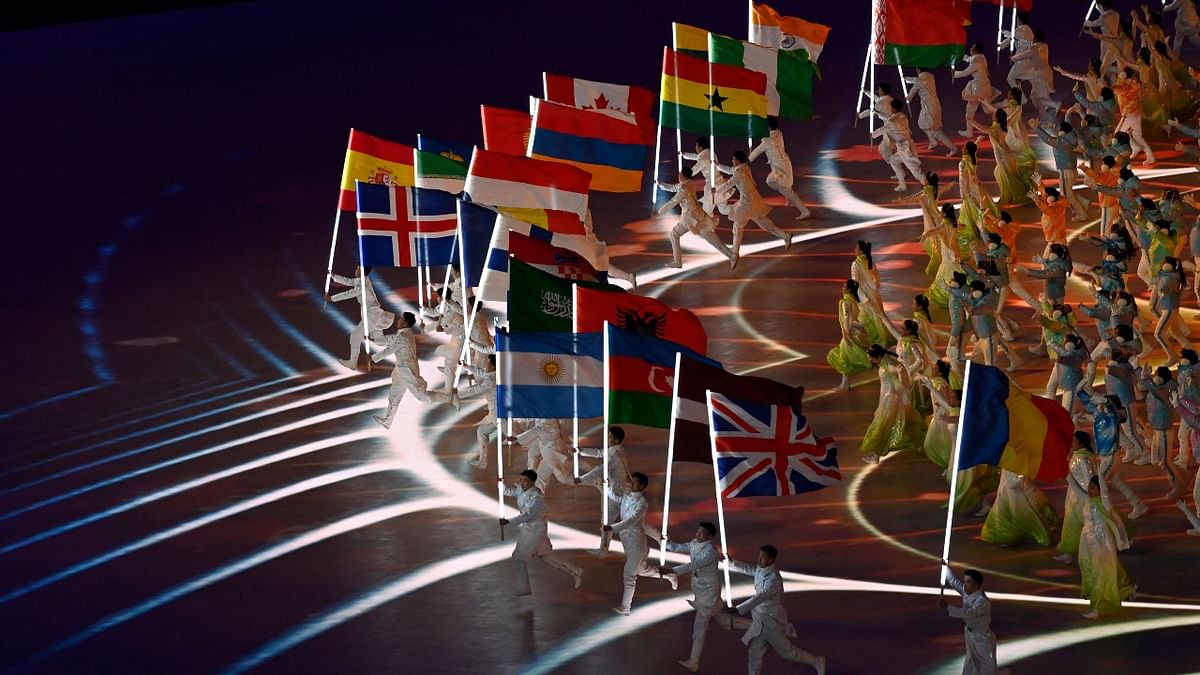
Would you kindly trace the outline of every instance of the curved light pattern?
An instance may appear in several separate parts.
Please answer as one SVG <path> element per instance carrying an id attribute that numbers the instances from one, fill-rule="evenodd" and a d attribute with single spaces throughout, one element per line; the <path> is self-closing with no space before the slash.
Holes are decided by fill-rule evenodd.
<path id="1" fill-rule="evenodd" d="M 432 498 L 374 509 L 329 524 L 271 546 L 171 588 L 136 605 L 109 616 L 40 652 L 29 659 L 22 666 L 35 664 L 117 626 L 143 615 L 161 606 L 247 570 L 285 555 L 343 534 L 411 513 L 437 508 L 454 508 L 454 501 L 449 498 Z"/>
<path id="2" fill-rule="evenodd" d="M 1010 665 L 1035 656 L 1084 643 L 1133 633 L 1200 625 L 1200 615 L 1194 616 L 1166 617 L 1107 624 L 1099 624 L 1008 641 L 998 645 L 997 660 L 999 665 Z M 962 672 L 962 657 L 944 663 L 928 671 L 926 675 L 956 675 Z"/>
<path id="3" fill-rule="evenodd" d="M 831 155 L 835 149 L 840 134 L 832 131 L 826 138 L 825 146 L 819 151 L 816 166 L 818 191 L 821 195 L 823 204 L 838 212 L 860 217 L 888 218 L 898 215 L 902 210 L 882 207 L 865 201 L 855 196 L 845 189 L 837 167 Z M 919 208 L 902 209 L 906 213 L 904 218 L 918 216 L 922 213 Z"/>
<path id="4" fill-rule="evenodd" d="M 226 518 L 312 490 L 370 474 L 403 470 L 401 462 L 390 461 L 374 463 L 321 475 L 286 486 L 234 504 L 227 507 L 184 522 L 99 555 L 27 584 L 0 596 L 0 605 L 7 602 L 122 557 Z M 378 433 L 360 433 L 337 438 L 337 445 L 342 445 L 378 435 Z M 336 446 L 322 441 L 326 448 Z"/>
<path id="5" fill-rule="evenodd" d="M 296 401 L 255 413 L 242 418 L 214 425 L 170 439 L 165 440 L 57 472 L 11 488 L 0 493 L 9 494 L 112 462 L 134 456 L 188 439 L 255 420 L 352 394 L 389 385 L 389 380 L 379 379 L 369 382 L 351 386 Z M 153 465 L 75 489 L 15 510 L 0 514 L 1 521 L 83 494 L 102 487 L 220 450 L 278 435 L 323 421 L 343 416 L 340 412 L 336 411 L 284 425 L 215 446 L 211 448 Z"/>
<path id="6" fill-rule="evenodd" d="M 320 363 L 327 367 L 335 367 L 339 365 L 336 358 L 331 355 L 329 350 L 320 348 L 305 335 L 289 322 L 276 310 L 267 303 L 258 292 L 252 292 L 251 294 L 255 302 L 263 312 L 276 326 L 279 330 L 292 339 Z"/>
<path id="7" fill-rule="evenodd" d="M 132 432 L 115 438 L 71 450 L 21 466 L 0 472 L 0 477 L 33 468 L 92 450 L 203 419 L 239 408 L 248 406 L 334 380 L 350 376 L 350 374 L 324 379 L 250 400 L 228 405 L 181 419 Z M 171 410 L 165 411 L 119 424 L 109 429 L 119 428 L 176 412 L 180 409 L 213 402 L 294 379 L 293 377 L 285 377 L 220 395 Z M 0 494 L 7 494 L 21 486 L 0 490 Z M 85 438 L 95 434 L 89 433 L 75 438 Z"/>
<path id="8" fill-rule="evenodd" d="M 0 548 L 0 556 L 4 555 L 36 543 L 194 488 L 244 472 L 344 443 L 348 438 L 366 438 L 382 435 L 382 430 L 340 435 L 303 445 L 230 468 L 198 477 L 98 512 L 39 533 Z M 88 491 L 189 460 L 219 452 L 229 448 L 323 422 L 364 412 L 377 407 L 376 403 L 364 403 L 311 418 L 279 428 L 250 437 L 243 438 L 144 468 L 74 491 L 78 493 Z"/>
<path id="9" fill-rule="evenodd" d="M 298 376 L 298 371 L 278 356 L 265 344 L 257 337 L 246 330 L 221 304 L 214 302 L 209 304 L 221 319 L 224 326 L 234 333 L 237 338 L 254 349 L 254 353 L 264 360 L 285 376 Z"/>

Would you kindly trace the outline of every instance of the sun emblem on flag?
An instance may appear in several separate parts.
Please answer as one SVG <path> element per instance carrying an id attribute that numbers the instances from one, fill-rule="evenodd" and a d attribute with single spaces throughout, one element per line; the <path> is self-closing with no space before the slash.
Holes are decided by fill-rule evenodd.
<path id="1" fill-rule="evenodd" d="M 562 365 L 558 359 L 552 356 L 544 356 L 538 365 L 538 371 L 542 380 L 549 384 L 557 384 L 562 377 Z"/>

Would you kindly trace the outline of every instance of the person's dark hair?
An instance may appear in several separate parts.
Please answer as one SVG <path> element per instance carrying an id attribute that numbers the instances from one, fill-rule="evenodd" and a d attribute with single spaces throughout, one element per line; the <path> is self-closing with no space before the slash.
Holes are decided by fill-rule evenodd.
<path id="1" fill-rule="evenodd" d="M 1089 450 L 1093 449 L 1091 437 L 1086 431 L 1074 431 L 1074 437 L 1081 447 L 1085 447 Z"/>
<path id="2" fill-rule="evenodd" d="M 1046 187 L 1045 192 L 1047 197 L 1053 197 L 1057 199 L 1061 197 L 1061 195 L 1058 189 L 1054 187 Z"/>
<path id="3" fill-rule="evenodd" d="M 1103 163 L 1106 167 L 1111 168 L 1115 166 L 1116 160 L 1114 156 L 1110 155 L 1106 155 L 1102 160 Z"/>
<path id="4" fill-rule="evenodd" d="M 977 291 L 986 292 L 987 286 L 985 282 L 981 279 L 977 279 L 970 282 L 969 286 L 973 291 Z"/>
<path id="5" fill-rule="evenodd" d="M 969 577 L 974 580 L 977 585 L 981 587 L 984 583 L 984 575 L 977 570 L 973 569 L 968 569 L 964 571 L 964 577 Z"/>
<path id="6" fill-rule="evenodd" d="M 919 336 L 919 326 L 916 321 L 909 319 L 903 321 L 903 327 L 905 331 L 908 335 L 915 336 Z"/>
<path id="7" fill-rule="evenodd" d="M 415 315 L 411 312 L 405 311 L 401 316 L 406 326 L 410 328 L 416 325 L 417 320 Z"/>
<path id="8" fill-rule="evenodd" d="M 1136 298 L 1130 293 L 1126 291 L 1120 291 L 1118 295 L 1118 300 L 1125 299 L 1130 307 L 1136 308 Z M 1133 339 L 1132 327 L 1128 327 L 1130 333 L 1126 340 Z M 1118 334 L 1120 334 L 1121 325 L 1117 325 Z"/>
<path id="9" fill-rule="evenodd" d="M 916 303 L 919 311 L 925 315 L 928 320 L 933 321 L 930 312 L 930 301 L 924 294 L 916 294 L 914 297 Z"/>
<path id="10" fill-rule="evenodd" d="M 854 297 L 856 301 L 861 300 L 858 293 L 859 289 L 859 284 L 855 280 L 851 279 L 847 279 L 845 282 L 845 288 L 848 293 Z"/>
<path id="11" fill-rule="evenodd" d="M 899 112 L 903 110 L 904 104 L 903 100 L 897 99 L 893 99 L 890 104 L 891 109 L 895 112 Z"/>
<path id="12" fill-rule="evenodd" d="M 1127 132 L 1121 131 L 1117 131 L 1113 137 L 1115 142 L 1122 145 L 1130 145 L 1130 138 Z M 1133 171 L 1130 171 L 1131 176 Z"/>
<path id="13" fill-rule="evenodd" d="M 1093 57 L 1089 62 L 1089 72 L 1094 75 L 1099 76 L 1103 68 L 1103 63 L 1099 57 Z"/>
<path id="14" fill-rule="evenodd" d="M 1172 374 L 1170 368 L 1164 366 L 1160 366 L 1155 369 L 1154 374 L 1162 378 L 1166 382 L 1172 380 Z"/>
<path id="15" fill-rule="evenodd" d="M 1152 199 L 1144 197 L 1140 197 L 1139 200 L 1139 204 L 1143 210 L 1153 210 L 1157 208 L 1156 202 Z"/>
<path id="16" fill-rule="evenodd" d="M 1095 115 L 1090 113 L 1088 113 L 1083 116 L 1084 121 L 1087 126 L 1092 127 L 1099 126 L 1099 122 Z"/>
<path id="17" fill-rule="evenodd" d="M 648 484 L 648 477 L 643 473 L 635 472 L 630 474 L 632 479 L 638 482 L 644 489 Z"/>
<path id="18" fill-rule="evenodd" d="M 977 41 L 972 44 L 971 47 L 976 53 L 982 54 L 984 51 L 984 47 L 982 42 Z"/>
<path id="19" fill-rule="evenodd" d="M 1150 64 L 1152 60 L 1152 51 L 1148 48 L 1144 47 L 1138 50 L 1138 57 L 1143 63 Z"/>
<path id="20" fill-rule="evenodd" d="M 1127 341 L 1132 340 L 1134 337 L 1133 327 L 1126 324 L 1117 324 L 1114 329 L 1117 336 Z"/>
<path id="21" fill-rule="evenodd" d="M 1180 353 L 1181 358 L 1190 360 L 1192 364 L 1196 364 L 1200 360 L 1200 356 L 1197 355 L 1197 352 L 1192 349 L 1183 349 Z"/>
<path id="22" fill-rule="evenodd" d="M 518 474 L 532 481 L 537 481 L 538 477 L 537 472 L 531 469 L 527 469 Z"/>
<path id="23" fill-rule="evenodd" d="M 995 121 L 1002 131 L 1008 132 L 1008 116 L 1006 111 L 1002 109 L 996 109 L 994 117 Z"/>
<path id="24" fill-rule="evenodd" d="M 1045 32 L 1039 29 L 1035 29 L 1033 33 L 1034 41 L 1037 42 L 1045 42 Z"/>
<path id="25" fill-rule="evenodd" d="M 958 271 L 952 273 L 952 281 L 957 282 L 961 288 L 962 287 L 967 285 L 967 279 L 966 275 L 962 272 L 956 272 Z"/>
<path id="26" fill-rule="evenodd" d="M 768 128 L 772 130 L 778 129 L 779 124 L 779 120 L 777 116 L 773 116 L 769 115 L 766 119 Z"/>
<path id="27" fill-rule="evenodd" d="M 942 204 L 941 210 L 942 216 L 949 221 L 951 225 L 958 226 L 958 221 L 957 213 L 953 204 L 949 203 Z"/>
<path id="28" fill-rule="evenodd" d="M 1100 490 L 1100 484 L 1098 476 L 1092 476 L 1089 482 L 1089 487 L 1095 487 Z"/>
<path id="29" fill-rule="evenodd" d="M 1106 86 L 1101 88 L 1100 95 L 1102 100 L 1106 101 L 1110 101 L 1114 99 L 1115 95 L 1113 91 L 1110 87 Z"/>
<path id="30" fill-rule="evenodd" d="M 969 141 L 964 145 L 963 154 L 970 157 L 972 163 L 977 163 L 977 154 L 978 146 L 973 141 Z"/>
<path id="31" fill-rule="evenodd" d="M 1073 133 L 1074 129 L 1073 126 L 1067 121 L 1065 120 L 1060 123 L 1060 131 L 1066 134 Z"/>
<path id="32" fill-rule="evenodd" d="M 949 362 L 942 360 L 938 360 L 936 363 L 936 368 L 940 376 L 944 379 L 949 380 L 951 369 Z"/>
<path id="33" fill-rule="evenodd" d="M 1022 103 L 1024 95 L 1022 90 L 1018 87 L 1011 87 L 1009 91 L 1008 96 L 1018 104 Z"/>
<path id="34" fill-rule="evenodd" d="M 710 149 L 710 143 L 708 138 L 703 136 L 697 136 L 695 140 L 695 144 L 703 149 Z"/>
<path id="35" fill-rule="evenodd" d="M 748 157 L 746 152 L 742 150 L 738 150 L 733 153 L 733 158 L 738 161 L 742 163 L 748 163 Z"/>
<path id="36" fill-rule="evenodd" d="M 623 442 L 625 436 L 625 432 L 623 428 L 619 426 L 610 426 L 608 430 L 609 432 L 617 441 L 619 443 Z"/>
<path id="37" fill-rule="evenodd" d="M 938 197 L 940 180 L 937 173 L 932 171 L 930 171 L 925 174 L 926 183 L 933 188 L 934 198 Z"/>
<path id="38" fill-rule="evenodd" d="M 1001 210 L 1000 215 L 1000 220 L 1006 223 L 1012 223 L 1013 219 L 1012 215 L 1008 212 L 1004 210 Z"/>
<path id="39" fill-rule="evenodd" d="M 1000 234 L 996 232 L 988 232 L 987 237 L 988 243 L 994 243 L 998 246 L 1003 244 L 1002 238 Z"/>
<path id="40" fill-rule="evenodd" d="M 680 175 L 684 177 L 685 179 L 689 179 L 693 178 L 693 173 L 690 167 L 683 167 L 680 171 Z"/>
<path id="41" fill-rule="evenodd" d="M 882 91 L 883 95 L 890 95 L 892 91 L 891 83 L 884 82 L 880 82 L 876 84 L 877 91 Z"/>
<path id="42" fill-rule="evenodd" d="M 1131 79 L 1135 80 L 1139 79 L 1138 71 L 1127 66 L 1124 70 L 1127 79 Z"/>
<path id="43" fill-rule="evenodd" d="M 895 353 L 890 351 L 883 346 L 878 344 L 872 344 L 867 351 L 869 357 L 881 359 L 885 356 L 897 356 Z"/>
<path id="44" fill-rule="evenodd" d="M 1168 60 L 1172 60 L 1169 50 L 1166 44 L 1162 41 L 1156 41 L 1154 44 L 1154 49 L 1156 53 Z"/>
<path id="45" fill-rule="evenodd" d="M 777 559 L 778 554 L 778 549 L 772 545 L 768 544 L 760 547 L 761 551 L 766 553 L 773 560 Z"/>
<path id="46" fill-rule="evenodd" d="M 715 536 L 717 533 L 717 526 L 712 523 L 707 521 L 699 522 L 699 527 L 709 533 L 710 536 Z"/>
<path id="47" fill-rule="evenodd" d="M 856 245 L 858 250 L 866 258 L 868 270 L 874 268 L 872 253 L 872 245 L 869 241 L 859 240 Z"/>
<path id="48" fill-rule="evenodd" d="M 487 359 L 488 363 L 494 368 L 496 365 L 496 354 L 488 354 Z"/>
<path id="49" fill-rule="evenodd" d="M 1070 251 L 1066 246 L 1058 243 L 1054 243 L 1050 245 L 1050 251 L 1057 254 L 1063 260 L 1068 264 L 1068 276 L 1071 272 L 1071 265 L 1072 263 Z"/>

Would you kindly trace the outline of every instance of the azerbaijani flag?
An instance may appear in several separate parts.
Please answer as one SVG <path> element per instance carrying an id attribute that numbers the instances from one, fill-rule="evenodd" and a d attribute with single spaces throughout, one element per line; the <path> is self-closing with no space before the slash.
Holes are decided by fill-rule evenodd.
<path id="1" fill-rule="evenodd" d="M 803 51 L 785 51 L 708 33 L 708 60 L 715 64 L 723 64 L 745 68 L 763 74 L 766 78 L 767 114 L 792 119 L 808 119 L 812 113 L 812 80 L 817 71 L 815 65 Z"/>
<path id="2" fill-rule="evenodd" d="M 646 162 L 646 147 L 643 141 L 643 131 L 629 115 L 588 110 L 543 100 L 538 102 L 529 143 L 528 155 L 533 158 L 568 164 L 588 172 L 591 176 L 590 189 L 607 192 L 638 192 L 641 188 L 643 168 Z"/>
<path id="3" fill-rule="evenodd" d="M 1011 472 L 1041 480 L 1059 480 L 1066 476 L 1072 439 L 1075 428 L 1070 414 L 1055 400 L 1030 395 L 1015 384 L 998 367 L 969 363 L 965 397 L 960 410 L 961 437 L 958 466 L 960 470 L 983 464 L 998 466 Z"/>
<path id="4" fill-rule="evenodd" d="M 962 12 L 953 2 L 922 0 L 881 0 L 876 4 L 877 12 L 874 19 L 877 25 L 883 25 L 877 36 L 875 63 L 880 64 L 932 68 L 950 66 L 963 58 L 966 33 Z"/>
<path id="5" fill-rule="evenodd" d="M 357 210 L 355 183 L 360 182 L 400 187 L 415 186 L 414 163 L 414 150 L 411 146 L 382 139 L 351 128 L 342 174 L 339 209 L 353 211 Z"/>
<path id="6" fill-rule="evenodd" d="M 624 330 L 608 324 L 606 336 L 609 401 L 608 422 L 636 424 L 669 430 L 672 417 L 672 380 L 674 376 L 676 353 L 716 368 L 721 368 L 721 364 L 679 344 Z"/>
<path id="7" fill-rule="evenodd" d="M 468 169 L 468 163 L 473 149 L 472 145 L 447 143 L 418 134 L 418 144 L 414 155 L 415 163 L 415 182 L 417 187 L 444 191 L 454 194 L 462 192 Z"/>
<path id="8" fill-rule="evenodd" d="M 776 10 L 765 4 L 751 3 L 749 41 L 755 44 L 788 51 L 795 50 L 805 50 L 812 61 L 817 61 L 830 32 L 830 26 L 809 22 L 799 18 L 780 15 Z"/>
<path id="9" fill-rule="evenodd" d="M 766 75 L 745 68 L 723 64 L 709 64 L 707 56 L 700 58 L 665 47 L 661 88 L 661 125 L 701 135 L 728 137 L 761 137 L 767 135 L 766 118 L 767 114 Z"/>

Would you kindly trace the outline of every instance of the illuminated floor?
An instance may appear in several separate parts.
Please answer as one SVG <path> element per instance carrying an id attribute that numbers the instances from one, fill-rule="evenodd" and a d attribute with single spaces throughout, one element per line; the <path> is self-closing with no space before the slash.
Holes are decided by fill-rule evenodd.
<path id="1" fill-rule="evenodd" d="M 351 324 L 350 307 L 321 307 L 326 234 L 289 221 L 254 227 L 290 194 L 247 189 L 233 201 L 247 207 L 231 215 L 209 203 L 224 183 L 245 184 L 273 166 L 271 158 L 230 155 L 217 168 L 177 176 L 147 201 L 110 216 L 125 226 L 80 267 L 90 280 L 77 304 L 80 333 L 61 360 L 38 358 L 46 382 L 36 393 L 5 391 L 0 419 L 0 666 L 18 672 L 319 672 L 356 673 L 677 672 L 692 630 L 688 594 L 642 579 L 632 617 L 611 614 L 620 594 L 620 560 L 599 561 L 581 551 L 595 546 L 600 503 L 594 489 L 552 485 L 548 501 L 556 549 L 586 570 L 580 591 L 555 570 L 532 566 L 533 596 L 513 598 L 508 558 L 513 542 L 499 540 L 493 473 L 470 469 L 478 407 L 429 409 L 410 399 L 388 434 L 369 419 L 383 404 L 387 372 L 356 375 L 337 366 Z M 828 393 L 838 378 L 824 363 L 836 336 L 835 303 L 857 238 L 873 240 L 892 316 L 905 317 L 911 295 L 926 287 L 914 213 L 896 205 L 886 171 L 856 131 L 827 117 L 788 137 L 802 194 L 817 217 L 798 224 L 776 198 L 775 221 L 804 237 L 786 253 L 753 230 L 737 272 L 697 247 L 682 271 L 667 270 L 666 222 L 646 221 L 640 200 L 606 195 L 593 199 L 598 228 L 622 266 L 638 271 L 643 293 L 698 311 L 710 333 L 710 354 L 735 372 L 753 372 L 809 388 L 804 408 L 813 427 L 838 439 L 845 484 L 792 500 L 756 500 L 726 504 L 733 557 L 750 560 L 761 543 L 776 544 L 789 580 L 787 607 L 805 648 L 828 656 L 830 673 L 959 673 L 962 628 L 937 608 L 935 584 L 944 523 L 945 483 L 927 460 L 906 454 L 866 468 L 856 446 L 874 408 L 878 388 L 871 374 L 860 375 L 847 395 Z M 1184 518 L 1164 500 L 1166 478 L 1137 466 L 1132 485 L 1152 506 L 1123 562 L 1139 588 L 1139 605 L 1097 623 L 1080 618 L 1077 567 L 1056 564 L 1047 548 L 997 548 L 977 541 L 980 518 L 957 520 L 951 555 L 987 572 L 1002 660 L 1018 673 L 1178 673 L 1200 670 L 1193 645 L 1200 636 L 1200 595 L 1194 579 L 1200 541 L 1186 536 Z M 715 516 L 710 466 L 678 463 L 675 468 L 670 530 L 680 536 Z M 652 521 L 658 523 L 665 470 L 665 433 L 629 428 L 630 463 L 651 476 Z M 737 635 L 711 629 L 702 672 L 743 673 L 746 652 Z M 1161 141 L 1160 163 L 1144 182 L 1151 191 L 1170 185 L 1194 189 L 1200 181 Z M 412 275 L 383 270 L 376 287 L 395 308 L 414 296 Z M 1036 217 L 1023 207 L 1022 258 L 1040 249 Z M 1029 360 L 1018 380 L 1035 392 L 1044 384 L 1046 360 Z M 437 385 L 432 351 L 440 335 L 423 342 L 423 371 Z M 1015 307 L 1024 348 L 1036 333 L 1027 311 Z M 950 179 L 956 162 L 928 156 L 925 165 Z M 13 315 L 32 325 L 43 316 L 36 308 L 17 307 Z M 771 655 L 765 672 L 787 672 L 787 665 Z M 1092 261 L 1097 253 L 1080 245 L 1075 257 Z M 1082 286 L 1070 287 L 1071 302 L 1086 298 Z M 1062 504 L 1062 487 L 1048 486 L 1052 501 Z M 747 593 L 746 579 L 734 577 L 735 594 Z M 7 336 L 4 348 L 16 352 L 20 336 Z"/>

